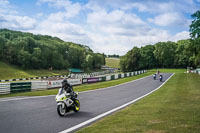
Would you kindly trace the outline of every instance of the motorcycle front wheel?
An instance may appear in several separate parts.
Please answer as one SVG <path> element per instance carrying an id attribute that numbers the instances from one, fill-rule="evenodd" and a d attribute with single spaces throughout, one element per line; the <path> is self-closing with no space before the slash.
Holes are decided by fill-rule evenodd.
<path id="1" fill-rule="evenodd" d="M 65 105 L 63 109 L 62 106 L 63 105 L 58 105 L 57 108 L 57 112 L 60 116 L 64 116 L 66 112 L 66 107 Z"/>
<path id="2" fill-rule="evenodd" d="M 74 112 L 78 112 L 80 109 L 80 103 L 78 99 L 76 99 L 74 105 Z"/>

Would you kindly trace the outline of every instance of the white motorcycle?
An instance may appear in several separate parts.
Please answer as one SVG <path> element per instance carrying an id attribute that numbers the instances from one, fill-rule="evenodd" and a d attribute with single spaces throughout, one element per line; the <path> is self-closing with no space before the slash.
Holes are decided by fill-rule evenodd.
<path id="1" fill-rule="evenodd" d="M 63 88 L 60 88 L 58 93 L 55 98 L 55 99 L 57 103 L 57 111 L 60 116 L 64 116 L 66 113 L 71 111 L 78 112 L 80 109 L 80 103 L 78 99 L 77 100 L 78 94 L 78 92 L 75 92 L 74 100 L 71 99 L 70 93 L 66 93 Z"/>

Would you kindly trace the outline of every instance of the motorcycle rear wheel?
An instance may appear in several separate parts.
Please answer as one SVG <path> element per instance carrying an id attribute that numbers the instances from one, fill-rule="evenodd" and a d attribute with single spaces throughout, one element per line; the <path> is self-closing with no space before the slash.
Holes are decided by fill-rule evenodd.
<path id="1" fill-rule="evenodd" d="M 74 105 L 74 112 L 78 112 L 80 109 L 80 103 L 78 99 L 76 99 Z"/>

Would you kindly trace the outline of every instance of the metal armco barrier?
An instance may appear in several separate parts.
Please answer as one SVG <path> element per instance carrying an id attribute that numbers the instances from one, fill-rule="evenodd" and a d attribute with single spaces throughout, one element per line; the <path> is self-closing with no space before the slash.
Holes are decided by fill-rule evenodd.
<path id="1" fill-rule="evenodd" d="M 10 83 L 1 83 L 0 86 L 0 94 L 6 94 L 10 93 Z"/>
<path id="2" fill-rule="evenodd" d="M 20 92 L 24 92 L 31 91 L 31 86 L 32 82 L 19 82 L 17 83 L 10 83 L 10 91 L 11 93 Z"/>

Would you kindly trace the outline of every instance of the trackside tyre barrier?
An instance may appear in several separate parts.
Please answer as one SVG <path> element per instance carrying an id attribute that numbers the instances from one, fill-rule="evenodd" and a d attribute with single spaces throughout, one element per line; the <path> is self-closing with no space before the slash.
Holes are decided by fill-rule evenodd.
<path id="1" fill-rule="evenodd" d="M 0 83 L 0 94 L 9 94 L 10 92 L 10 83 Z"/>
<path id="2" fill-rule="evenodd" d="M 100 78 L 102 78 L 101 82 L 102 81 L 106 81 L 106 76 Z"/>
<path id="3" fill-rule="evenodd" d="M 65 78 L 68 76 L 66 75 L 60 75 L 56 76 L 50 76 L 36 77 L 27 78 L 17 79 L 10 79 L 4 80 L 0 80 L 0 82 L 4 82 L 15 81 L 19 81 L 30 80 L 41 79 L 45 79 L 53 77 L 58 77 Z"/>
<path id="4" fill-rule="evenodd" d="M 122 73 L 121 76 L 121 78 L 124 78 L 124 73 Z"/>
<path id="5" fill-rule="evenodd" d="M 126 74 L 125 72 L 124 77 L 127 77 L 127 73 Z"/>
<path id="6" fill-rule="evenodd" d="M 48 88 L 48 82 L 44 81 L 34 81 L 33 80 L 32 85 L 31 91 L 43 90 L 47 90 Z"/>
<path id="7" fill-rule="evenodd" d="M 129 76 L 132 76 L 132 73 L 129 73 Z"/>
<path id="8" fill-rule="evenodd" d="M 16 83 L 10 83 L 10 91 L 11 93 L 20 92 L 24 92 L 31 91 L 32 82 L 20 82 Z"/>
<path id="9" fill-rule="evenodd" d="M 137 75 L 137 72 L 133 72 L 136 74 L 133 75 Z"/>
<path id="10" fill-rule="evenodd" d="M 123 73 L 119 74 L 111 75 L 105 77 L 101 77 L 87 78 L 83 78 L 82 80 L 82 84 L 89 83 L 93 83 L 105 81 L 113 80 L 122 78 L 127 77 L 128 77 L 141 74 L 147 72 L 144 70 L 140 70 L 142 71 L 137 71 L 133 72 Z"/>
<path id="11" fill-rule="evenodd" d="M 110 76 L 106 76 L 106 81 L 107 81 L 111 80 L 111 76 L 109 75 Z"/>
<path id="12" fill-rule="evenodd" d="M 129 77 L 130 76 L 129 73 L 126 73 L 126 76 Z"/>
<path id="13" fill-rule="evenodd" d="M 118 74 L 118 78 L 121 78 L 121 74 Z"/>
<path id="14" fill-rule="evenodd" d="M 62 86 L 61 82 L 64 80 L 55 80 L 53 81 L 47 81 L 48 85 L 48 89 L 54 88 L 58 88 Z M 82 79 L 80 78 L 78 79 L 68 79 L 68 81 L 72 86 L 77 85 L 83 84 L 82 83 Z"/>
<path id="15" fill-rule="evenodd" d="M 115 79 L 118 79 L 118 74 L 115 74 Z"/>
<path id="16" fill-rule="evenodd" d="M 6 94 L 20 92 L 36 91 L 39 90 L 46 90 L 52 88 L 57 88 L 61 87 L 61 84 L 62 80 L 56 80 L 52 81 L 40 81 L 24 82 L 6 83 L 0 83 L 0 94 Z M 137 75 L 148 72 L 146 70 L 142 70 L 140 71 L 130 72 L 117 74 L 113 75 L 104 76 L 100 77 L 85 78 L 73 79 L 68 79 L 69 83 L 72 85 L 78 85 L 88 83 L 93 83 L 106 81 L 118 79 L 126 77 L 128 77 Z"/>
<path id="17" fill-rule="evenodd" d="M 114 80 L 115 79 L 115 75 L 111 75 L 111 80 Z"/>

